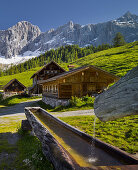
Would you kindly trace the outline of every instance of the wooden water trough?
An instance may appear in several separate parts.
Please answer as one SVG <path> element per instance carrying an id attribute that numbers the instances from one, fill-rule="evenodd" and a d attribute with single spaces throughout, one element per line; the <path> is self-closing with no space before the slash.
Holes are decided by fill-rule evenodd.
<path id="1" fill-rule="evenodd" d="M 138 159 L 137 159 L 125 152 L 117 148 L 99 140 L 69 125 L 57 118 L 47 112 L 43 109 L 39 107 L 25 107 L 25 113 L 28 121 L 31 126 L 27 125 L 31 130 L 31 127 L 33 131 L 38 138 L 42 144 L 42 149 L 43 153 L 46 157 L 53 165 L 56 170 L 82 170 L 93 169 L 99 170 L 104 168 L 107 169 L 116 169 L 118 168 L 126 170 L 129 169 L 138 169 Z M 27 121 L 23 121 L 22 127 L 24 127 L 24 123 Z"/>

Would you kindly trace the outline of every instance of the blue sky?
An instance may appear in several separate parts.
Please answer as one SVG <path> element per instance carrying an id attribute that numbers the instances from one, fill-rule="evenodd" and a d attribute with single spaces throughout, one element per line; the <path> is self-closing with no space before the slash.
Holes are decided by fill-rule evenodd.
<path id="1" fill-rule="evenodd" d="M 42 30 L 40 31 L 46 31 L 52 28 L 57 28 L 57 27 L 66 23 L 71 20 L 75 23 L 83 24 L 104 22 L 110 20 L 115 19 L 121 16 L 128 11 L 129 11 L 133 14 L 134 14 L 138 15 L 138 0 L 0 0 L 0 22 L 1 22 L 0 26 L 0 30 L 9 28 L 11 26 L 15 24 L 19 21 L 24 21 L 22 20 L 28 21 L 35 25 L 40 26 L 38 27 Z"/>

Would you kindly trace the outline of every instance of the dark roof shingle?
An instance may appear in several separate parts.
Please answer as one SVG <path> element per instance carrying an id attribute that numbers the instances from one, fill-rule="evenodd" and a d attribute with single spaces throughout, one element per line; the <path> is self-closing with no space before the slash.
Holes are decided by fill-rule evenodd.
<path id="1" fill-rule="evenodd" d="M 15 78 L 11 80 L 2 88 L 4 89 L 14 82 L 15 81 L 16 81 L 22 86 L 25 88 L 26 88 L 24 85 Z"/>
<path id="2" fill-rule="evenodd" d="M 54 81 L 61 78 L 68 76 L 71 74 L 74 74 L 83 70 L 85 70 L 91 68 L 95 69 L 96 70 L 104 72 L 106 74 L 107 74 L 112 77 L 118 80 L 120 78 L 116 76 L 115 75 L 101 69 L 95 66 L 91 65 L 89 66 L 85 66 L 79 67 L 75 69 L 68 71 L 65 72 L 60 74 L 60 75 L 55 76 L 46 80 L 41 80 L 37 83 L 40 84 L 42 84 L 46 82 L 49 82 Z"/>

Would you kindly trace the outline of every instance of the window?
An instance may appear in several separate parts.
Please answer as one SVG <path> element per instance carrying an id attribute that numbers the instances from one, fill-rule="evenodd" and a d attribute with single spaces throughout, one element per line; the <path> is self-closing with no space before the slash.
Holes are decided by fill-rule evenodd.
<path id="1" fill-rule="evenodd" d="M 55 85 L 53 85 L 53 92 L 55 92 Z"/>
<path id="2" fill-rule="evenodd" d="M 58 92 L 58 88 L 56 84 L 55 86 L 56 90 L 56 92 Z"/>
<path id="3" fill-rule="evenodd" d="M 50 93 L 52 91 L 52 87 L 50 85 Z"/>

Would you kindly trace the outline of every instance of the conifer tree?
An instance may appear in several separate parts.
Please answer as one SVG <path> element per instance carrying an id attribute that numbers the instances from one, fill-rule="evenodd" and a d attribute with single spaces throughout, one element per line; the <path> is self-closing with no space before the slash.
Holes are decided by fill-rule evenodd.
<path id="1" fill-rule="evenodd" d="M 124 37 L 119 31 L 115 36 L 113 40 L 113 45 L 114 47 L 118 47 L 126 44 L 125 39 L 124 41 Z"/>

